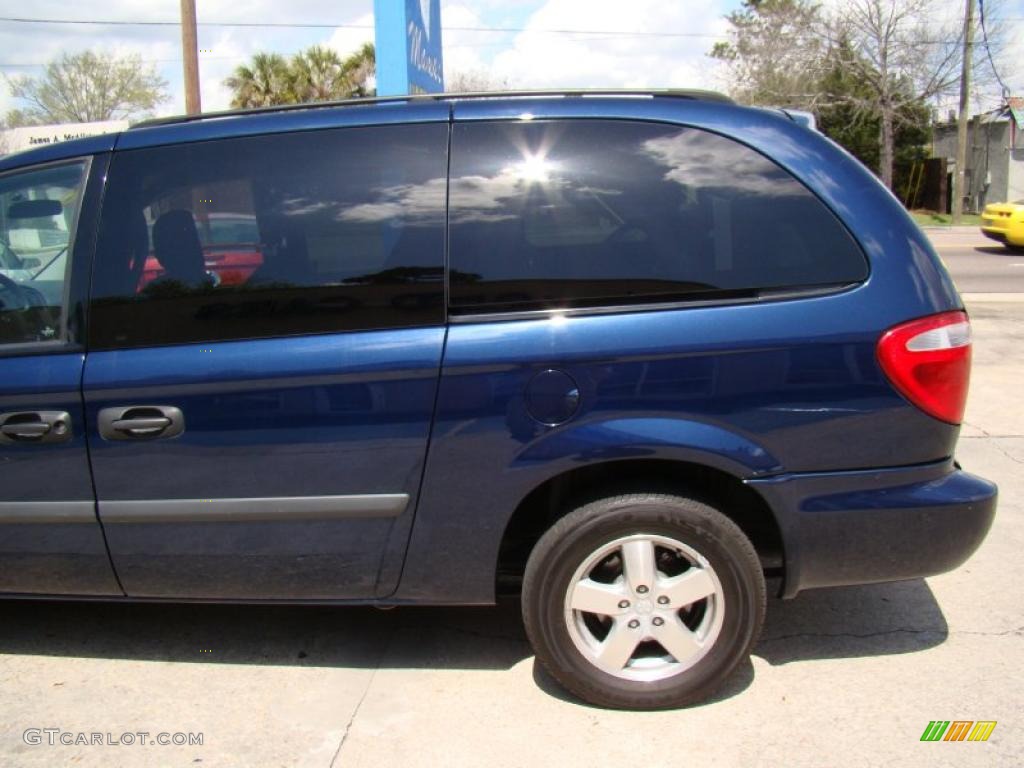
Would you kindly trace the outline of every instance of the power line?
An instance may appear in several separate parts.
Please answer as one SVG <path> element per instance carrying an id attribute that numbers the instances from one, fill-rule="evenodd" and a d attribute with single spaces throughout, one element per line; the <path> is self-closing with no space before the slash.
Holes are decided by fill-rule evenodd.
<path id="1" fill-rule="evenodd" d="M 993 58 L 986 28 L 985 15 L 984 0 L 978 0 L 979 8 L 980 25 L 983 36 L 983 41 L 989 62 L 994 75 L 1002 90 L 1002 95 L 1005 101 L 1010 95 L 1010 90 L 1002 79 L 997 69 Z"/>
<path id="2" fill-rule="evenodd" d="M 35 24 L 76 25 L 121 26 L 139 26 L 176 27 L 180 26 L 180 22 L 167 20 L 108 20 L 71 19 L 11 17 L 0 17 L 0 22 Z M 371 29 L 373 25 L 313 23 L 272 22 L 198 22 L 199 26 L 263 27 L 331 28 Z"/>
<path id="3" fill-rule="evenodd" d="M 0 62 L 0 69 L 28 68 L 43 68 L 52 62 Z M 200 56 L 200 62 L 221 61 L 235 61 L 251 59 L 252 53 L 227 56 Z M 174 58 L 165 58 L 161 59 L 141 58 L 141 63 L 154 64 L 180 64 L 182 60 L 181 56 Z M 446 45 L 444 50 L 482 47 L 471 44 L 459 45 Z M 487 43 L 483 47 L 493 47 L 502 44 L 498 43 Z"/>
<path id="4" fill-rule="evenodd" d="M 51 62 L 21 63 L 16 63 L 0 62 L 0 68 L 28 68 L 45 67 Z M 202 57 L 200 61 L 225 61 L 246 59 L 250 58 L 250 55 L 241 54 L 234 56 L 212 57 Z M 173 63 L 179 64 L 183 61 L 180 56 L 176 58 L 162 59 L 140 59 L 141 62 L 158 64 Z"/>
<path id="5" fill-rule="evenodd" d="M 565 28 L 539 29 L 519 27 L 448 26 L 443 26 L 444 31 L 505 34 L 516 33 L 570 35 L 591 35 L 615 37 L 707 38 L 720 39 L 721 35 L 698 32 L 608 30 L 569 29 Z M 35 24 L 74 25 L 180 27 L 179 21 L 163 20 L 107 20 L 50 18 L 0 17 L 0 22 Z M 325 29 L 374 29 L 373 24 L 305 22 L 199 21 L 196 25 L 208 27 Z M 1024 17 L 1006 17 L 1003 21 L 1011 22 L 1024 21 Z M 929 41 L 934 42 L 957 42 L 953 41 Z"/>
<path id="6" fill-rule="evenodd" d="M 445 26 L 443 30 L 452 31 L 490 33 L 517 33 L 521 32 L 551 34 L 626 36 L 657 37 L 719 37 L 708 33 L 649 31 L 547 29 L 529 29 L 521 27 Z M 64 19 L 48 19 L 17 17 L 0 17 L 0 22 L 44 24 L 117 26 L 133 26 L 178 27 L 180 22 L 159 20 L 147 21 Z M 374 24 L 361 24 L 298 22 L 244 22 L 200 21 L 197 26 L 255 28 L 317 28 L 374 29 Z"/>
<path id="7" fill-rule="evenodd" d="M 660 38 L 664 39 L 683 38 L 723 40 L 725 36 L 709 33 L 693 32 L 644 31 L 567 29 L 562 28 L 546 29 L 533 29 L 521 27 L 445 26 L 444 31 L 499 34 L 510 34 L 517 33 L 563 35 L 575 36 L 577 40 L 605 40 L 617 38 Z M 25 24 L 60 25 L 121 26 L 175 28 L 180 27 L 180 21 L 160 20 L 102 20 L 55 18 L 0 17 L 0 22 Z M 257 22 L 199 21 L 196 26 L 211 27 L 306 29 L 337 29 L 374 30 L 374 24 L 292 22 Z M 444 49 L 500 47 L 504 43 L 446 44 Z M 0 68 L 30 68 L 47 66 L 43 63 L 0 63 Z M 960 40 L 920 40 L 925 45 L 950 45 Z M 241 60 L 249 57 L 244 55 L 228 57 L 203 57 L 204 61 L 223 60 Z M 179 59 L 145 59 L 146 63 L 180 63 Z M 1024 22 L 1024 17 L 1005 17 L 1002 22 Z M 991 63 L 991 53 L 986 40 L 986 47 Z M 996 76 L 1005 91 L 1005 86 L 996 72 Z"/>

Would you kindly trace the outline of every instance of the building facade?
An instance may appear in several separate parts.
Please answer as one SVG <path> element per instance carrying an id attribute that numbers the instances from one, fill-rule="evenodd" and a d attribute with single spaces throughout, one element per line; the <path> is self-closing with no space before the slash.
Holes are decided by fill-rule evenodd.
<path id="1" fill-rule="evenodd" d="M 964 209 L 971 212 L 979 212 L 987 203 L 1024 200 L 1024 129 L 1006 109 L 973 117 L 969 122 L 965 178 Z M 957 126 L 955 122 L 935 125 L 933 137 L 933 157 L 946 159 L 949 176 L 956 172 Z"/>
<path id="2" fill-rule="evenodd" d="M 0 131 L 0 155 L 12 154 L 37 147 L 89 136 L 126 130 L 130 123 L 126 120 L 114 120 L 83 123 L 56 124 L 20 127 Z"/>

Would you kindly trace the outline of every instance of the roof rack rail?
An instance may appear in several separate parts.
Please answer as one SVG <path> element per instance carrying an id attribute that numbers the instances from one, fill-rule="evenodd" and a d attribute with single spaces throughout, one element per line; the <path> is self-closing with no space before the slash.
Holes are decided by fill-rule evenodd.
<path id="1" fill-rule="evenodd" d="M 424 101 L 450 101 L 470 99 L 489 99 L 540 97 L 592 97 L 637 96 L 666 97 L 734 104 L 728 96 L 710 90 L 661 89 L 542 89 L 538 90 L 495 91 L 453 93 L 439 93 L 357 98 L 331 101 L 311 102 L 208 112 L 195 115 L 181 115 L 148 119 L 132 124 L 129 129 L 182 124 L 205 120 L 252 115 L 270 114 L 302 110 Z"/>

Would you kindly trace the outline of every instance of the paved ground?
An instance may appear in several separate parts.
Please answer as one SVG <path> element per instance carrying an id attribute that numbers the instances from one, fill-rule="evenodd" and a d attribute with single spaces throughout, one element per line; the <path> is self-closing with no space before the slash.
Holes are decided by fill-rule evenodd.
<path id="1" fill-rule="evenodd" d="M 966 468 L 1000 482 L 1002 498 L 996 525 L 976 557 L 952 574 L 899 584 L 820 591 L 769 605 L 769 621 L 755 654 L 712 702 L 691 709 L 658 713 L 604 712 L 567 699 L 536 669 L 512 603 L 491 609 L 357 609 L 128 606 L 0 603 L 0 766 L 31 766 L 411 766 L 642 765 L 769 766 L 876 765 L 911 766 L 1017 766 L 1024 762 L 1024 604 L 1020 590 L 1024 573 L 1024 413 L 1019 400 L 1024 373 L 1024 303 L 1006 295 L 1002 300 L 968 300 L 976 333 L 976 373 L 958 457 Z M 93 732 L 203 732 L 203 746 L 28 746 L 21 739 L 26 727 Z M 988 743 L 920 743 L 922 730 L 933 719 L 998 720 Z"/>
<path id="2" fill-rule="evenodd" d="M 1024 293 L 1024 253 L 1010 251 L 1004 246 L 981 235 L 977 227 L 959 227 L 955 228 L 928 228 L 928 234 L 939 251 L 960 291 L 966 293 L 1007 292 Z"/>

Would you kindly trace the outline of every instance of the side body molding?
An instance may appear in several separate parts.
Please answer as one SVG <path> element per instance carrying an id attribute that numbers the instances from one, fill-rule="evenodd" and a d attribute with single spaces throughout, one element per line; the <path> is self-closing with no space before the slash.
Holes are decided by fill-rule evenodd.
<path id="1" fill-rule="evenodd" d="M 320 520 L 356 518 L 392 518 L 400 515 L 408 508 L 409 494 L 394 494 L 359 494 L 332 496 L 188 499 L 174 500 L 138 500 L 100 501 L 99 508 L 102 519 L 109 523 L 141 523 L 230 522 Z"/>

